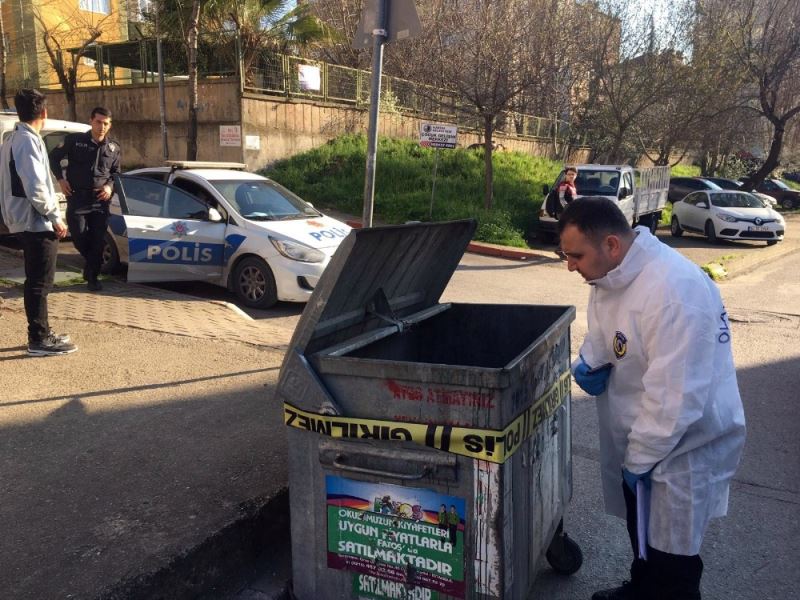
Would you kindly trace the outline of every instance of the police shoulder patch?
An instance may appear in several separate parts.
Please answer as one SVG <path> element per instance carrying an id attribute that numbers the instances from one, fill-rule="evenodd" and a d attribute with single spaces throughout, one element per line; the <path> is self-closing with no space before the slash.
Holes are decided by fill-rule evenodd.
<path id="1" fill-rule="evenodd" d="M 622 359 L 626 355 L 627 349 L 627 339 L 625 335 L 620 331 L 616 331 L 613 341 L 613 347 L 614 353 L 617 359 Z"/>

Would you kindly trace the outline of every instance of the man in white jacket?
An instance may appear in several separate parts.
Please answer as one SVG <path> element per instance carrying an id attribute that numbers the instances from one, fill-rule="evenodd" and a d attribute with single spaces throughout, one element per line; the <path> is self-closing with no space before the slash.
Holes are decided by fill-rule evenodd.
<path id="1" fill-rule="evenodd" d="M 47 296 L 53 284 L 59 239 L 66 237 L 67 228 L 62 219 L 50 171 L 46 147 L 40 133 L 47 117 L 46 97 L 36 90 L 22 88 L 14 98 L 19 120 L 13 132 L 0 148 L 0 211 L 10 233 L 16 233 L 23 247 L 25 271 L 24 302 L 28 325 L 28 353 L 35 356 L 46 356 L 72 353 L 77 349 L 68 336 L 55 334 L 50 328 L 48 317 Z"/>
<path id="2" fill-rule="evenodd" d="M 703 564 L 698 553 L 710 519 L 726 515 L 730 480 L 737 468 L 745 440 L 745 421 L 732 357 L 730 328 L 719 290 L 712 280 L 697 266 L 661 242 L 644 227 L 632 229 L 615 203 L 609 199 L 589 197 L 571 202 L 559 219 L 560 246 L 570 271 L 578 271 L 592 287 L 588 310 L 588 332 L 572 370 L 577 383 L 588 393 L 597 397 L 603 490 L 607 512 L 626 519 L 634 558 L 631 568 L 631 580 L 620 587 L 595 593 L 592 600 L 699 600 Z M 646 515 L 646 522 L 638 523 L 637 514 Z"/>

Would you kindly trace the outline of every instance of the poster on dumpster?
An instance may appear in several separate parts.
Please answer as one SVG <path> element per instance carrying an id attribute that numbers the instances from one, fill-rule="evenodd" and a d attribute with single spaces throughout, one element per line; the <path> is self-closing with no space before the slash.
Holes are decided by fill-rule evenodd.
<path id="1" fill-rule="evenodd" d="M 464 599 L 465 592 L 464 571 L 465 499 L 438 493 L 429 489 L 397 486 L 389 484 L 357 481 L 326 474 L 327 522 L 327 564 L 330 568 L 354 571 L 382 580 L 404 583 L 405 589 L 422 588 Z M 377 585 L 369 589 L 399 589 Z M 413 598 L 418 596 L 386 596 L 382 597 Z"/>
<path id="2" fill-rule="evenodd" d="M 353 575 L 353 596 L 359 600 L 377 600 L 381 599 L 402 600 L 439 600 L 439 592 L 420 587 L 412 587 L 404 583 L 379 578 L 369 575 L 358 573 Z"/>

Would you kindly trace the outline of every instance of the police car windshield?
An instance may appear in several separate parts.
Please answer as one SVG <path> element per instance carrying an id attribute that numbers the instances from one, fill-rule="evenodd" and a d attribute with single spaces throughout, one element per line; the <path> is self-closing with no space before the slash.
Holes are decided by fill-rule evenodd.
<path id="1" fill-rule="evenodd" d="M 255 221 L 265 221 L 303 219 L 322 216 L 318 211 L 287 189 L 274 182 L 265 180 L 232 180 L 228 181 L 209 181 L 244 218 Z"/>

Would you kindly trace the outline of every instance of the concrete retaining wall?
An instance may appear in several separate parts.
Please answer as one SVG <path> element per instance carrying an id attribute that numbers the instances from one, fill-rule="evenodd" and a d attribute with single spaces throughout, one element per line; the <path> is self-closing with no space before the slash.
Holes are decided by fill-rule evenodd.
<path id="1" fill-rule="evenodd" d="M 245 162 L 251 170 L 259 169 L 273 162 L 316 147 L 345 133 L 367 133 L 368 115 L 365 109 L 324 103 L 240 93 L 237 82 L 228 80 L 205 80 L 199 85 L 198 136 L 198 160 Z M 77 94 L 77 114 L 87 120 L 93 107 L 101 104 L 113 112 L 113 135 L 122 144 L 124 168 L 162 164 L 162 149 L 158 95 L 158 86 L 153 83 L 133 86 L 80 89 Z M 173 81 L 166 84 L 166 113 L 168 136 L 169 158 L 179 160 L 185 158 L 188 115 L 186 82 Z M 397 113 L 381 113 L 379 133 L 384 136 L 417 139 L 420 124 L 424 119 Z M 537 156 L 553 156 L 552 147 L 547 141 L 496 134 L 495 141 L 507 150 L 515 150 Z M 51 90 L 48 95 L 50 117 L 59 118 L 66 113 L 64 95 Z M 481 142 L 480 131 L 459 131 L 459 145 L 464 147 Z M 237 145 L 223 145 L 221 127 L 238 127 L 226 141 Z M 589 151 L 579 150 L 570 157 L 571 162 L 584 162 Z"/>

